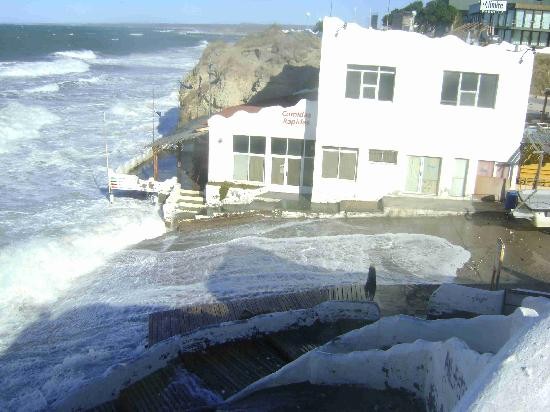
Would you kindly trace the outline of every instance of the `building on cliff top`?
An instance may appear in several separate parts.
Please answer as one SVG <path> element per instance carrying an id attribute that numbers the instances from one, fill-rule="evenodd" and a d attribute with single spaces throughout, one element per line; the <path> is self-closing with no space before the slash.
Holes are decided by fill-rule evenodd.
<path id="1" fill-rule="evenodd" d="M 376 201 L 387 195 L 464 199 L 493 196 L 498 200 L 506 188 L 515 186 L 517 168 L 509 162 L 522 140 L 533 60 L 532 52 L 516 51 L 506 43 L 484 47 L 468 45 L 452 35 L 435 40 L 416 33 L 371 30 L 333 18 L 324 18 L 318 101 L 303 100 L 291 107 L 267 107 L 253 113 L 249 110 L 238 111 L 229 117 L 214 114 L 209 121 L 209 184 L 206 191 L 208 203 L 215 203 L 221 181 L 257 186 L 257 193 L 269 191 L 311 194 L 312 203 L 336 203 L 347 200 Z"/>

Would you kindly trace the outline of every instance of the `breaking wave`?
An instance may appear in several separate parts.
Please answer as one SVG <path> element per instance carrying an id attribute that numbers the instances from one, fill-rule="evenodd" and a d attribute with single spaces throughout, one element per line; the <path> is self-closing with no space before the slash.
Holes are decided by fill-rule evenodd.
<path id="1" fill-rule="evenodd" d="M 67 58 L 85 60 L 94 60 L 98 57 L 97 56 L 93 51 L 89 50 L 72 50 L 68 51 L 63 51 L 54 53 L 55 56 L 63 57 Z"/>
<path id="2" fill-rule="evenodd" d="M 74 73 L 82 73 L 89 70 L 89 65 L 81 60 L 63 58 L 52 61 L 30 62 L 8 63 L 0 63 L 0 77 L 37 77 L 59 75 Z"/>
<path id="3" fill-rule="evenodd" d="M 57 83 L 50 83 L 52 84 L 47 84 L 45 85 L 27 89 L 26 88 L 25 93 L 52 93 L 57 92 L 61 89 Z"/>
<path id="4" fill-rule="evenodd" d="M 0 109 L 0 135 L 2 138 L 0 141 L 0 153 L 4 153 L 8 152 L 13 144 L 23 140 L 36 138 L 40 136 L 40 129 L 48 125 L 55 123 L 59 121 L 59 117 L 42 107 L 38 106 L 25 106 L 19 103 L 11 103 Z"/>

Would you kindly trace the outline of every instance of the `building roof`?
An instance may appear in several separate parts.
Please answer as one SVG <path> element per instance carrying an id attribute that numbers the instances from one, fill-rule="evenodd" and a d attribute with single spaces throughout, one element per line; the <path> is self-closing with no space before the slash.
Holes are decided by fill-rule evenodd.
<path id="1" fill-rule="evenodd" d="M 235 113 L 239 111 L 244 111 L 250 113 L 256 113 L 262 109 L 263 107 L 259 106 L 249 105 L 237 105 L 239 106 L 234 106 L 226 108 L 219 112 L 215 113 L 215 115 L 220 115 L 226 118 L 230 117 Z"/>
<path id="2" fill-rule="evenodd" d="M 182 126 L 177 128 L 174 132 L 157 140 L 153 143 L 146 146 L 156 148 L 175 145 L 181 142 L 188 141 L 201 136 L 207 132 L 208 124 L 207 125 L 208 116 L 202 116 L 198 118 L 190 121 Z"/>

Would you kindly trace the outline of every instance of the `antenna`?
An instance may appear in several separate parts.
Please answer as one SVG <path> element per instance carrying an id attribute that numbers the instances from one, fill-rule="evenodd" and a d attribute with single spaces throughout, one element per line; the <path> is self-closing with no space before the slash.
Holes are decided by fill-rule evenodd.
<path id="1" fill-rule="evenodd" d="M 102 132 L 105 142 L 106 167 L 107 169 L 107 182 L 109 197 L 109 201 L 112 205 L 114 198 L 111 187 L 110 180 L 109 160 L 108 149 L 108 142 L 106 132 L 106 114 L 107 113 L 103 112 L 103 123 Z"/>
<path id="2" fill-rule="evenodd" d="M 330 7 L 330 17 L 332 17 L 333 13 L 333 1 L 331 0 Z"/>
<path id="3" fill-rule="evenodd" d="M 153 86 L 152 95 L 152 138 L 152 142 L 154 145 L 155 139 L 155 90 Z"/>

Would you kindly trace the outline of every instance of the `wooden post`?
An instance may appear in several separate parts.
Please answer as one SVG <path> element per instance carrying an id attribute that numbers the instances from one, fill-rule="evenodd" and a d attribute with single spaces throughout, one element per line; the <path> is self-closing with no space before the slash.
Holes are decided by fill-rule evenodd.
<path id="1" fill-rule="evenodd" d="M 498 238 L 496 251 L 497 251 L 494 262 L 491 283 L 491 290 L 495 290 L 499 288 L 500 276 L 501 270 L 504 258 L 504 254 L 505 246 L 501 238 Z"/>
<path id="2" fill-rule="evenodd" d="M 153 176 L 155 181 L 158 181 L 158 148 L 153 147 Z"/>
<path id="3" fill-rule="evenodd" d="M 182 184 L 183 176 L 183 165 L 182 152 L 183 148 L 181 143 L 177 143 L 177 175 L 178 183 Z"/>
<path id="4" fill-rule="evenodd" d="M 550 88 L 546 88 L 544 94 L 545 95 L 543 107 L 541 113 L 541 121 L 544 121 L 546 117 L 546 110 L 548 98 L 550 95 Z"/>

